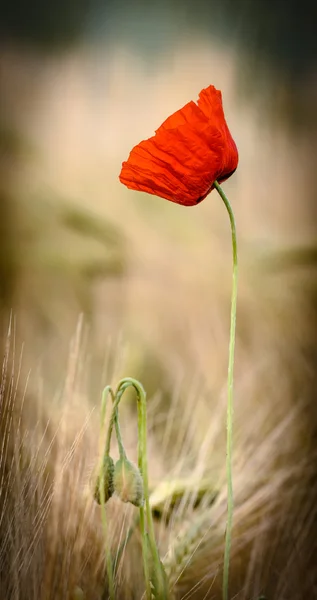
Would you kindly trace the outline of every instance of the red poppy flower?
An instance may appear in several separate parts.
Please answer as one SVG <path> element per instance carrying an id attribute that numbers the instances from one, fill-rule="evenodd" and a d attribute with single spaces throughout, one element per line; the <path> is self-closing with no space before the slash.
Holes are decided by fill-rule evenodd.
<path id="1" fill-rule="evenodd" d="M 153 137 L 141 142 L 133 148 L 127 161 L 122 163 L 122 168 L 119 178 L 121 182 L 131 189 L 142 191 L 162 197 L 173 202 L 188 206 L 195 205 L 206 197 L 213 188 L 216 180 L 220 183 L 229 178 L 237 168 L 238 162 L 238 153 L 236 145 L 231 135 L 224 117 L 221 92 L 210 86 L 200 92 L 197 104 L 193 100 L 169 117 L 159 128 Z"/>

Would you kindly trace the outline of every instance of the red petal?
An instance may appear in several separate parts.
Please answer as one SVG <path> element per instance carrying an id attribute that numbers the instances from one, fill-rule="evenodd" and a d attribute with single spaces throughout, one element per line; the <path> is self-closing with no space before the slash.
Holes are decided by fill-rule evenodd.
<path id="1" fill-rule="evenodd" d="M 228 178 L 236 169 L 238 162 L 238 152 L 225 121 L 222 104 L 221 93 L 211 85 L 200 93 L 198 103 L 190 102 L 166 119 L 153 136 L 134 147 L 129 156 L 128 161 L 123 163 L 119 180 L 129 188 L 157 195 L 177 203 L 188 205 L 194 205 L 202 199 L 212 190 L 215 180 L 221 182 Z"/>

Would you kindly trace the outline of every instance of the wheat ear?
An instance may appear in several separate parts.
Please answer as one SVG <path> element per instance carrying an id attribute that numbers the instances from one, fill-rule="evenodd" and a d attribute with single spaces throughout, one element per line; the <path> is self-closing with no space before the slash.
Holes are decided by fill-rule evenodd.
<path id="1" fill-rule="evenodd" d="M 195 554 L 199 550 L 210 540 L 211 530 L 215 529 L 215 533 L 220 533 L 215 523 L 213 524 L 210 515 L 210 510 L 202 512 L 195 518 L 185 525 L 170 545 L 168 552 L 163 561 L 164 566 L 170 590 L 173 591 L 179 580 L 192 561 Z"/>

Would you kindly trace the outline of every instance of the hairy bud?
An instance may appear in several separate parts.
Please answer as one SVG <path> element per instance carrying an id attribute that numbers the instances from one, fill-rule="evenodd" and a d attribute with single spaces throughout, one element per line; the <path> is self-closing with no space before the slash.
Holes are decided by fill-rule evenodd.
<path id="1" fill-rule="evenodd" d="M 102 476 L 103 476 L 104 486 L 105 502 L 107 502 L 113 494 L 114 490 L 114 484 L 113 480 L 114 474 L 114 462 L 111 456 L 105 456 L 104 458 Z M 100 482 L 101 476 L 100 472 L 99 472 L 94 482 L 94 497 L 97 503 L 101 505 Z"/>
<path id="2" fill-rule="evenodd" d="M 120 499 L 124 502 L 129 502 L 138 507 L 142 505 L 144 500 L 143 483 L 140 471 L 135 465 L 125 458 L 124 458 L 117 461 L 114 470 L 114 490 Z"/>

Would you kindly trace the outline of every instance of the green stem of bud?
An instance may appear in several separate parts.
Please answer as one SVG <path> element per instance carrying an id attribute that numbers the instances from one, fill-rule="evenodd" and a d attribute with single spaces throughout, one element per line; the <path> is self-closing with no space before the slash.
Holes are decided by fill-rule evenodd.
<path id="1" fill-rule="evenodd" d="M 109 392 L 112 398 L 113 406 L 106 438 L 104 454 L 109 455 L 110 451 L 111 440 L 113 428 L 114 424 L 117 432 L 117 427 L 119 427 L 118 420 L 118 406 L 120 402 L 122 396 L 125 390 L 129 386 L 125 386 L 120 389 L 118 389 L 115 396 L 110 386 L 107 386 L 104 391 L 104 394 L 106 391 L 106 398 Z M 118 441 L 119 453 L 120 450 L 124 452 L 121 435 L 119 429 L 119 437 Z M 103 419 L 105 419 L 106 406 L 104 404 L 104 408 L 102 410 Z"/>
<path id="2" fill-rule="evenodd" d="M 140 384 L 132 378 L 125 378 L 119 382 L 115 398 L 116 398 L 113 408 L 113 413 L 114 415 L 118 405 L 116 401 L 119 395 L 120 400 L 123 392 L 130 386 L 134 387 L 137 393 L 138 405 L 138 464 L 143 480 L 145 498 L 148 497 L 147 460 L 146 435 L 144 444 L 144 427 L 140 427 L 140 411 L 139 406 L 141 401 L 140 398 Z M 139 519 L 142 544 L 142 549 L 143 565 L 146 589 L 146 596 L 147 600 L 151 600 L 152 598 L 150 574 L 149 567 L 148 548 L 146 527 L 145 508 L 143 503 L 139 508 Z M 145 393 L 142 387 L 144 400 L 145 400 Z M 146 426 L 146 417 L 145 419 L 145 428 Z"/>
<path id="3" fill-rule="evenodd" d="M 121 432 L 119 423 L 118 412 L 118 408 L 115 413 L 114 420 L 114 422 L 116 434 L 118 446 L 120 459 L 126 459 L 127 461 L 127 458 L 124 446 L 122 440 Z"/>
<path id="4" fill-rule="evenodd" d="M 104 464 L 104 456 L 109 456 L 110 449 L 111 433 L 108 441 L 108 439 L 110 426 L 109 428 L 105 450 L 101 460 L 99 482 L 100 480 L 99 490 L 101 505 L 101 513 L 105 542 L 105 558 L 108 584 L 109 596 L 110 600 L 115 600 L 114 582 L 112 557 L 108 539 L 108 529 L 105 504 L 105 492 L 103 464 Z M 101 439 L 102 439 L 105 420 L 108 394 L 110 394 L 113 400 L 115 400 L 111 386 L 106 386 L 102 393 L 100 425 L 101 433 Z"/>
<path id="5" fill-rule="evenodd" d="M 110 395 L 112 400 L 113 406 L 109 426 L 107 432 L 104 450 L 100 463 L 99 474 L 99 494 L 101 506 L 101 515 L 105 541 L 105 558 L 109 592 L 109 596 L 110 600 L 115 600 L 114 571 L 112 558 L 108 540 L 108 529 L 106 511 L 105 505 L 106 501 L 105 495 L 104 464 L 104 459 L 110 455 L 110 448 L 113 425 L 115 424 L 120 455 L 122 458 L 125 454 L 119 427 L 118 418 L 118 405 L 123 394 L 127 386 L 123 386 L 121 390 L 117 392 L 116 397 L 111 387 L 112 386 L 106 386 L 103 391 L 101 402 L 100 427 L 100 438 L 103 439 L 106 414 L 108 396 Z"/>
<path id="6" fill-rule="evenodd" d="M 149 600 L 152 598 L 150 579 L 148 553 L 148 545 L 152 556 L 153 566 L 158 578 L 161 593 L 159 597 L 166 597 L 166 589 L 162 564 L 160 560 L 155 537 L 152 515 L 149 498 L 148 470 L 147 451 L 147 426 L 146 403 L 146 393 L 143 387 L 139 382 L 132 378 L 126 378 L 120 381 L 117 389 L 117 393 L 123 388 L 130 386 L 134 387 L 137 395 L 138 423 L 138 466 L 142 476 L 144 490 L 145 506 L 140 506 L 140 526 L 142 538 L 142 547 L 144 570 L 146 585 L 146 593 Z M 147 523 L 148 536 L 146 530 L 146 525 Z"/>

